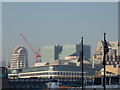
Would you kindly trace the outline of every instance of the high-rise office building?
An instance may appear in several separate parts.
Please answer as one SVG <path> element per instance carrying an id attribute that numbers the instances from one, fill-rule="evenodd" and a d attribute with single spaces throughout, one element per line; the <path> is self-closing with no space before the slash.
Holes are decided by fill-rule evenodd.
<path id="1" fill-rule="evenodd" d="M 62 51 L 62 45 L 47 45 L 49 46 L 45 46 L 41 48 L 41 56 L 42 62 L 46 62 L 50 60 L 55 60 L 59 59 L 59 56 Z"/>
<path id="2" fill-rule="evenodd" d="M 13 51 L 12 56 L 12 63 L 11 68 L 24 68 L 28 67 L 28 53 L 26 48 L 21 46 L 16 47 Z"/>
<path id="3" fill-rule="evenodd" d="M 41 52 L 40 53 L 41 57 L 41 61 L 44 62 L 46 62 L 50 60 L 54 60 L 54 45 L 47 45 L 49 46 L 45 46 L 41 47 Z"/>
<path id="4" fill-rule="evenodd" d="M 61 54 L 60 55 L 59 59 L 63 59 L 67 56 L 71 55 L 76 52 L 76 44 L 65 44 L 67 45 L 63 45 Z"/>
<path id="5" fill-rule="evenodd" d="M 79 56 L 80 50 L 81 50 L 80 47 L 81 49 L 81 44 L 67 44 L 65 45 L 52 45 L 41 47 L 41 56 L 42 62 L 46 62 L 50 60 L 60 60 L 58 59 L 62 60 L 66 58 L 64 57 L 71 56 L 72 55 L 73 57 L 73 55 L 78 56 Z M 86 60 L 90 59 L 90 56 L 91 50 L 89 45 L 84 45 L 84 59 L 88 59 Z"/>
<path id="6" fill-rule="evenodd" d="M 64 46 L 61 45 L 54 45 L 54 60 L 60 59 L 59 58 L 59 57 L 62 51 L 62 47 Z"/>
<path id="7" fill-rule="evenodd" d="M 87 60 L 91 58 L 91 49 L 90 45 L 83 45 L 83 53 L 84 57 L 83 58 Z M 81 49 L 81 44 L 76 44 L 76 53 L 79 55 L 80 52 L 82 48 Z"/>

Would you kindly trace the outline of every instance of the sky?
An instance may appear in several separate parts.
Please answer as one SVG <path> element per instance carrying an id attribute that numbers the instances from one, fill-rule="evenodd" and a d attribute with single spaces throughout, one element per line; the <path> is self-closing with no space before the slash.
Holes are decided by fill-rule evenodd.
<path id="1" fill-rule="evenodd" d="M 119 0 L 0 0 L 3 2 L 119 2 Z"/>
<path id="2" fill-rule="evenodd" d="M 28 46 L 20 35 L 20 33 L 23 33 L 25 37 L 27 37 L 28 40 L 36 51 L 41 47 L 46 45 L 63 44 L 72 44 L 81 42 L 81 38 L 83 35 L 84 39 L 84 43 L 88 45 L 91 45 L 92 53 L 95 52 L 96 47 L 99 40 L 103 40 L 103 33 L 106 32 L 107 34 L 107 40 L 112 41 L 117 41 L 118 39 L 118 3 L 116 2 L 65 2 L 58 3 L 52 2 L 48 3 L 47 1 L 46 3 L 40 2 L 28 2 L 14 3 L 12 3 L 6 2 L 2 3 L 2 52 L 3 56 L 2 59 L 6 61 L 11 61 L 12 52 L 14 48 L 18 45 L 22 45 L 28 50 L 29 58 L 29 66 L 34 65 L 35 61 L 35 57 L 34 54 Z"/>

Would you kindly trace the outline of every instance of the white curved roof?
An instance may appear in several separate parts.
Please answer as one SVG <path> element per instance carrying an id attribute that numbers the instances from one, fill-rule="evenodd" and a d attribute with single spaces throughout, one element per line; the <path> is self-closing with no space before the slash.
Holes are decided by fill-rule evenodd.
<path id="1" fill-rule="evenodd" d="M 28 53 L 26 48 L 22 46 L 18 46 L 13 50 L 13 54 L 19 54 L 21 52 L 23 54 L 27 54 Z"/>

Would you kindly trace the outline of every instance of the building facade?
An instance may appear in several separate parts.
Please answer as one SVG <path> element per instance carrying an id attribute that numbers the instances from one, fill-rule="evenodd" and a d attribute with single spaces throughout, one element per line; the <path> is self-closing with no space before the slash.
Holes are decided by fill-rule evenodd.
<path id="1" fill-rule="evenodd" d="M 64 46 L 60 45 L 54 45 L 54 60 L 60 59 L 59 58 L 63 48 L 62 47 Z"/>
<path id="2" fill-rule="evenodd" d="M 40 53 L 41 57 L 41 61 L 44 62 L 46 62 L 50 60 L 54 60 L 54 52 L 55 54 L 54 49 L 54 45 L 50 45 L 42 47 L 41 48 L 41 52 Z M 56 56 L 57 56 L 57 55 L 56 54 Z"/>
<path id="3" fill-rule="evenodd" d="M 63 60 L 66 58 L 64 57 L 70 56 L 74 54 L 75 56 L 79 56 L 79 54 L 81 50 L 81 44 L 68 44 L 64 45 L 53 45 L 45 46 L 41 48 L 41 56 L 42 62 L 47 62 L 51 60 Z M 91 53 L 91 47 L 88 45 L 84 45 L 84 59 L 90 59 Z"/>
<path id="4" fill-rule="evenodd" d="M 86 60 L 89 60 L 91 57 L 91 49 L 90 45 L 85 45 L 84 43 L 83 47 L 83 51 L 84 57 L 82 57 Z M 79 54 L 80 52 L 82 48 L 81 49 L 81 44 L 76 44 L 76 54 L 80 55 Z"/>
<path id="5" fill-rule="evenodd" d="M 10 68 L 24 68 L 28 67 L 28 52 L 26 48 L 21 46 L 16 47 L 13 51 L 12 56 L 12 63 Z"/>
<path id="6" fill-rule="evenodd" d="M 79 66 L 63 65 L 44 65 L 46 66 L 31 67 L 20 69 L 9 69 L 8 72 L 8 77 L 11 78 L 30 78 L 34 77 L 41 78 L 81 78 L 82 74 L 81 69 L 83 68 Z M 96 70 L 92 68 L 85 67 L 84 70 L 84 77 L 90 77 L 96 74 Z"/>
<path id="7" fill-rule="evenodd" d="M 111 41 L 107 42 L 108 44 L 109 51 L 106 56 L 106 64 L 109 65 L 113 65 L 120 64 L 120 46 L 118 45 L 118 41 Z M 103 61 L 103 53 L 104 55 L 103 50 L 103 41 L 102 40 L 98 42 L 97 48 L 95 54 L 93 56 L 93 60 L 97 63 L 102 63 Z"/>

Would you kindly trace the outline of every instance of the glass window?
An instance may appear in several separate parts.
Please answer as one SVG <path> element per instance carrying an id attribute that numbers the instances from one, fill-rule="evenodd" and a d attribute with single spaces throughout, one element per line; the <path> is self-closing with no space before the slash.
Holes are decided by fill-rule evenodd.
<path id="1" fill-rule="evenodd" d="M 66 72 L 66 75 L 68 75 L 68 72 Z"/>
<path id="2" fill-rule="evenodd" d="M 54 76 L 55 75 L 58 73 L 54 72 Z"/>
<path id="3" fill-rule="evenodd" d="M 62 75 L 62 72 L 60 72 L 60 75 Z"/>
<path id="4" fill-rule="evenodd" d="M 65 72 L 63 72 L 63 75 L 65 75 Z"/>

